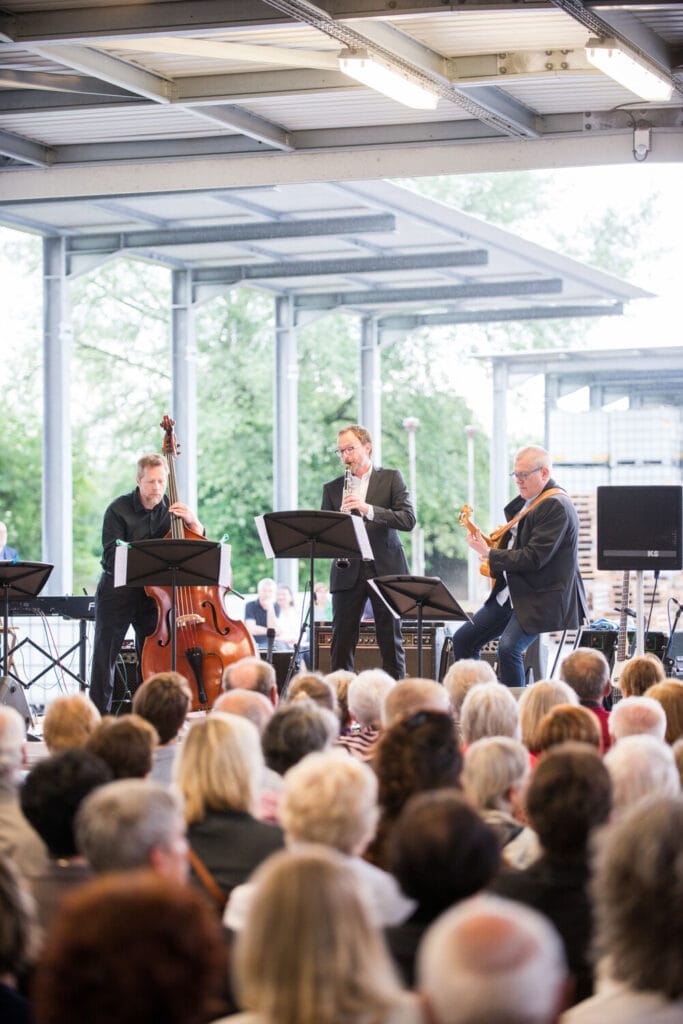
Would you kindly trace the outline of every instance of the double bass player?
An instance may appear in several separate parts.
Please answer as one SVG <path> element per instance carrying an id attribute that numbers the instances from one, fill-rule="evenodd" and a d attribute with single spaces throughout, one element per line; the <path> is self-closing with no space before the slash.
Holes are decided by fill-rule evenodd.
<path id="1" fill-rule="evenodd" d="M 168 480 L 168 466 L 164 456 L 148 452 L 137 461 L 136 489 L 113 500 L 105 511 L 102 530 L 102 572 L 95 596 L 95 629 L 90 684 L 90 698 L 103 715 L 111 712 L 115 665 L 128 629 L 132 625 L 135 632 L 139 667 L 144 639 L 154 631 L 157 620 L 156 604 L 141 587 L 114 587 L 114 554 L 117 540 L 132 542 L 165 537 L 171 527 L 171 514 L 181 518 L 187 527 L 202 535 L 204 530 L 194 511 L 181 502 L 171 504 L 165 492 Z"/>

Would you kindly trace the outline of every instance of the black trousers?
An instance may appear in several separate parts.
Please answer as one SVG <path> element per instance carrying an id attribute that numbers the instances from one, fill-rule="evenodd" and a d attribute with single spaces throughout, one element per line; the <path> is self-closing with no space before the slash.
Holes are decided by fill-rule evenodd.
<path id="1" fill-rule="evenodd" d="M 359 577 L 355 586 L 349 590 L 337 591 L 332 594 L 333 614 L 333 632 L 330 651 L 330 671 L 341 669 L 353 671 L 355 650 L 359 639 L 361 618 L 366 601 L 370 598 L 374 614 L 376 635 L 384 671 L 397 680 L 405 677 L 405 657 L 399 619 L 395 619 L 379 596 L 369 587 L 363 565 L 359 570 Z"/>
<path id="2" fill-rule="evenodd" d="M 146 594 L 143 587 L 113 587 L 113 578 L 103 573 L 98 584 L 95 601 L 95 630 L 90 681 L 90 698 L 102 714 L 111 713 L 115 667 L 125 635 L 132 624 L 135 632 L 139 667 L 144 639 L 156 629 L 157 609 L 155 601 Z"/>

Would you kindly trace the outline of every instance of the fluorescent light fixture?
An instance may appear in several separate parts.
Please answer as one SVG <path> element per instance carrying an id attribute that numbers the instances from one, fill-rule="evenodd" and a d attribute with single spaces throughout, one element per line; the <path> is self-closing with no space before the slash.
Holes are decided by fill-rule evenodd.
<path id="1" fill-rule="evenodd" d="M 339 66 L 341 71 L 361 83 L 409 107 L 432 110 L 436 108 L 439 99 L 438 94 L 405 75 L 368 56 L 367 52 L 360 50 L 344 50 L 339 56 Z"/>
<path id="2" fill-rule="evenodd" d="M 661 72 L 634 53 L 627 53 L 619 47 L 616 41 L 610 38 L 590 38 L 586 46 L 586 57 L 591 64 L 635 94 L 648 101 L 670 101 L 673 91 L 673 84 Z"/>

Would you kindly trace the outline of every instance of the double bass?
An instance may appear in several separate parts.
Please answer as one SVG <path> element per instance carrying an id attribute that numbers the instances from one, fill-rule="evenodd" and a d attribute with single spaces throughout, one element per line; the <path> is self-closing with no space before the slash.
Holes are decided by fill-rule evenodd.
<path id="1" fill-rule="evenodd" d="M 225 606 L 225 598 L 229 588 L 222 586 L 181 586 L 176 589 L 176 670 L 187 678 L 193 691 L 192 710 L 208 710 L 221 692 L 222 673 L 226 666 L 244 657 L 257 654 L 253 638 L 243 622 L 229 618 Z M 142 652 L 142 675 L 144 680 L 154 673 L 171 670 L 172 664 L 171 638 L 172 590 L 166 587 L 146 587 L 145 591 L 156 602 L 158 615 L 156 629 L 145 640 Z M 168 463 L 168 492 L 171 505 L 178 501 L 175 461 L 178 453 L 173 420 L 166 415 L 160 424 L 164 431 L 163 451 Z M 178 517 L 171 515 L 171 530 L 166 537 L 175 540 L 192 539 L 205 540 Z"/>

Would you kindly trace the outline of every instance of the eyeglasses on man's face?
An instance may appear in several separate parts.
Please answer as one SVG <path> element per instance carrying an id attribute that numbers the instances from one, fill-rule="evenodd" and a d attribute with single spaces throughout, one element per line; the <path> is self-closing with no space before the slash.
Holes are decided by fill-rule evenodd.
<path id="1" fill-rule="evenodd" d="M 531 470 L 525 472 L 521 472 L 513 471 L 509 476 L 520 482 L 522 482 L 535 473 L 540 471 L 544 468 L 539 466 Z"/>
<path id="2" fill-rule="evenodd" d="M 352 453 L 360 447 L 359 443 L 354 445 L 350 445 L 342 448 L 336 448 L 335 452 L 338 456 L 342 457 L 347 454 Z"/>

